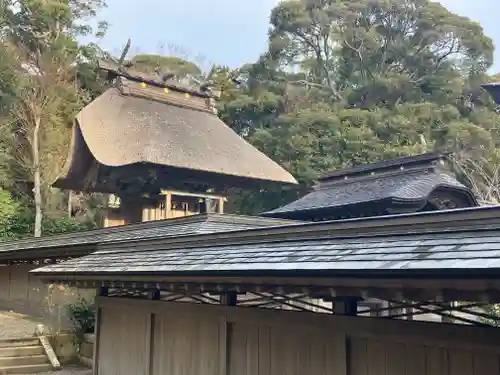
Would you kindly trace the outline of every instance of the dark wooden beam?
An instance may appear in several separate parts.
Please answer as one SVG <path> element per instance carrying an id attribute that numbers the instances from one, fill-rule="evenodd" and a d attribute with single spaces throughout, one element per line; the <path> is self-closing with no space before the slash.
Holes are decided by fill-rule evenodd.
<path id="1" fill-rule="evenodd" d="M 334 302 L 333 305 L 333 312 L 336 314 L 351 316 L 357 316 L 359 298 L 357 297 L 344 297 L 343 300 Z"/>
<path id="2" fill-rule="evenodd" d="M 97 293 L 95 293 L 99 296 L 105 297 L 108 296 L 109 290 L 110 289 L 106 286 L 101 286 L 97 288 Z"/>
<path id="3" fill-rule="evenodd" d="M 314 278 L 246 277 L 248 278 L 225 277 L 223 282 L 217 282 L 219 278 L 215 277 L 169 277 L 170 281 L 161 281 L 162 277 L 148 276 L 129 276 L 129 281 L 123 281 L 122 277 L 107 275 L 105 280 L 82 276 L 79 280 L 74 280 L 74 275 L 69 276 L 66 280 L 49 275 L 44 278 L 40 275 L 45 283 L 60 283 L 82 287 L 95 284 L 115 288 L 144 290 L 157 289 L 184 294 L 192 294 L 207 293 L 217 295 L 232 292 L 237 294 L 252 293 L 269 293 L 275 295 L 291 295 L 298 294 L 314 298 L 320 298 L 330 302 L 344 301 L 346 297 L 360 300 L 373 298 L 388 301 L 393 300 L 450 302 L 455 301 L 472 301 L 488 303 L 500 303 L 500 280 L 484 279 L 404 279 Z"/>
<path id="4" fill-rule="evenodd" d="M 158 289 L 153 289 L 148 291 L 148 299 L 151 300 L 160 300 L 160 290 Z"/>
<path id="5" fill-rule="evenodd" d="M 237 305 L 238 295 L 235 291 L 228 291 L 230 292 L 222 293 L 220 296 L 220 301 L 221 305 L 231 306 L 235 306 Z"/>

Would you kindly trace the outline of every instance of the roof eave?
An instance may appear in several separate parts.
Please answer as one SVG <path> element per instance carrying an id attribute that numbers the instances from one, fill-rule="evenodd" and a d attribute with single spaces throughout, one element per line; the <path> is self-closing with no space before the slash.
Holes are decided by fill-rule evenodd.
<path id="1" fill-rule="evenodd" d="M 313 215 L 323 211 L 340 210 L 346 207 L 354 207 L 361 206 L 369 204 L 372 205 L 385 203 L 408 204 L 418 204 L 427 199 L 427 197 L 419 199 L 404 199 L 396 197 L 386 197 L 381 199 L 369 200 L 361 202 L 349 203 L 341 205 L 333 205 L 313 208 L 309 209 L 304 209 L 283 211 L 279 211 L 275 212 L 271 211 L 261 214 L 267 217 L 282 217 L 278 215 L 280 215 L 284 218 L 288 217 L 291 214 L 300 214 Z"/>
<path id="2" fill-rule="evenodd" d="M 363 202 L 349 203 L 342 205 L 333 205 L 308 209 L 289 210 L 285 211 L 278 209 L 262 213 L 261 215 L 266 217 L 287 218 L 291 214 L 313 214 L 320 211 L 327 210 L 342 209 L 343 207 L 354 206 L 365 204 L 379 204 L 385 202 L 399 204 L 420 204 L 428 200 L 432 193 L 438 189 L 443 188 L 458 192 L 465 195 L 469 201 L 472 207 L 478 207 L 479 203 L 474 195 L 468 188 L 459 186 L 442 184 L 438 184 L 426 195 L 418 198 L 408 199 L 403 197 L 393 196 L 386 197 L 374 200 L 368 200 Z M 281 208 L 287 207 L 285 206 Z"/>
<path id="3" fill-rule="evenodd" d="M 496 82 L 498 83 L 489 83 L 481 85 L 481 87 L 489 93 L 493 99 L 497 104 L 500 104 L 500 82 Z"/>
<path id="4" fill-rule="evenodd" d="M 29 273 L 39 277 L 44 283 L 59 282 L 91 282 L 100 283 L 105 282 L 112 283 L 119 287 L 123 283 L 145 282 L 150 283 L 181 283 L 188 279 L 193 283 L 200 282 L 206 283 L 209 279 L 217 283 L 224 283 L 231 279 L 238 279 L 245 285 L 245 278 L 283 278 L 283 282 L 287 279 L 308 278 L 370 279 L 377 278 L 382 279 L 430 277 L 441 279 L 463 278 L 468 279 L 491 277 L 500 279 L 500 268 L 480 268 L 476 269 L 466 268 L 462 269 L 456 268 L 388 269 L 367 270 L 363 269 L 339 269 L 335 270 L 327 269 L 320 270 L 314 269 L 298 269 L 281 270 L 271 269 L 266 270 L 230 271 L 210 271 L 142 272 L 103 272 L 99 273 L 79 272 L 53 272 L 33 270 Z"/>
<path id="5" fill-rule="evenodd" d="M 59 259 L 71 257 L 79 257 L 87 255 L 97 250 L 97 243 L 90 243 L 88 244 L 68 245 L 53 247 L 18 249 L 0 252 L 0 263 L 20 261 L 29 261 L 51 259 Z"/>

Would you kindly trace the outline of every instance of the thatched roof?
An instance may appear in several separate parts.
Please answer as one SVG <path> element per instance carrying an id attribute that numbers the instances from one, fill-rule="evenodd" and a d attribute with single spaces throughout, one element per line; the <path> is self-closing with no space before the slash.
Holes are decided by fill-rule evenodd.
<path id="1" fill-rule="evenodd" d="M 191 93 L 168 86 L 151 85 L 122 77 L 118 77 L 119 84 L 109 89 L 86 107 L 77 115 L 71 148 L 64 175 L 56 182 L 56 186 L 78 190 L 82 188 L 82 181 L 89 178 L 89 172 L 97 162 L 97 166 L 118 168 L 135 164 L 148 164 L 172 168 L 245 179 L 283 183 L 297 183 L 292 175 L 240 137 L 217 117 L 214 111 L 212 98 L 208 95 Z"/>

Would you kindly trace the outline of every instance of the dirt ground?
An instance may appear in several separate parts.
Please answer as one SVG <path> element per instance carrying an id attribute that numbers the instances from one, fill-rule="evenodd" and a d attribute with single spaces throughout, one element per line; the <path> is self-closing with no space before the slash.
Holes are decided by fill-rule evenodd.
<path id="1" fill-rule="evenodd" d="M 5 338 L 29 337 L 34 335 L 37 324 L 40 324 L 40 321 L 30 317 L 20 314 L 8 311 L 0 310 L 0 339 Z"/>
<path id="2" fill-rule="evenodd" d="M 34 336 L 36 326 L 42 322 L 34 318 L 10 311 L 0 310 L 0 339 L 6 338 L 25 337 L 29 337 Z M 92 375 L 92 370 L 88 368 L 71 365 L 69 365 L 58 371 L 35 374 L 36 375 Z"/>
<path id="3" fill-rule="evenodd" d="M 72 366 L 65 366 L 62 370 L 35 374 L 36 375 L 90 375 L 92 374 L 92 370 L 88 368 Z"/>

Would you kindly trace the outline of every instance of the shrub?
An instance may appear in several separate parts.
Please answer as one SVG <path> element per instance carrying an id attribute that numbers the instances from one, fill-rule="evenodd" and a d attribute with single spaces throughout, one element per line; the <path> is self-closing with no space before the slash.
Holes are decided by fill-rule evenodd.
<path id="1" fill-rule="evenodd" d="M 95 323 L 95 307 L 94 303 L 90 303 L 84 299 L 80 299 L 77 303 L 71 304 L 68 306 L 69 310 L 69 315 L 75 331 L 80 331 L 84 334 L 90 333 L 94 333 Z"/>
<path id="2" fill-rule="evenodd" d="M 29 209 L 25 208 L 21 208 L 9 216 L 3 216 L 8 218 L 2 223 L 0 219 L 0 240 L 16 239 L 30 237 L 33 235 L 34 222 L 34 213 Z M 45 236 L 67 233 L 72 233 L 86 230 L 94 228 L 88 223 L 82 223 L 73 218 L 69 218 L 66 216 L 57 217 L 45 216 L 42 223 L 42 234 Z M 0 215 L 2 212 L 2 202 L 1 189 L 0 192 Z M 6 210 L 10 206 L 4 205 Z M 15 209 L 20 207 L 18 204 Z"/>
<path id="3" fill-rule="evenodd" d="M 81 299 L 76 303 L 68 305 L 69 315 L 75 334 L 75 343 L 78 349 L 79 349 L 84 340 L 84 334 L 94 333 L 95 325 L 96 312 L 94 303 L 89 302 L 84 299 Z"/>

